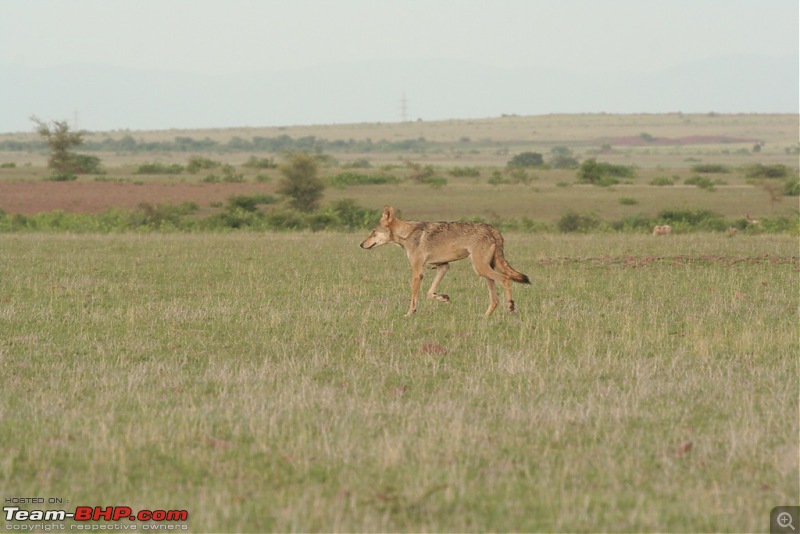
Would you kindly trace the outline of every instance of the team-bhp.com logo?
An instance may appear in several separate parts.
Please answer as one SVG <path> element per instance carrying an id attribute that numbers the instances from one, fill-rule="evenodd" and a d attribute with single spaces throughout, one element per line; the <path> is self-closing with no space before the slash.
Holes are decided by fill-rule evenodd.
<path id="1" fill-rule="evenodd" d="M 65 510 L 24 510 L 17 506 L 6 506 L 3 508 L 5 517 L 7 530 L 18 530 L 13 527 L 9 528 L 14 522 L 62 522 L 68 520 L 79 522 L 119 522 L 124 520 L 157 523 L 153 525 L 142 525 L 142 529 L 160 530 L 159 526 L 179 522 L 184 523 L 183 528 L 188 520 L 188 510 L 142 510 L 134 512 L 132 508 L 127 506 L 116 506 L 100 507 L 78 506 L 73 513 Z M 69 525 L 80 530 L 83 525 Z"/>

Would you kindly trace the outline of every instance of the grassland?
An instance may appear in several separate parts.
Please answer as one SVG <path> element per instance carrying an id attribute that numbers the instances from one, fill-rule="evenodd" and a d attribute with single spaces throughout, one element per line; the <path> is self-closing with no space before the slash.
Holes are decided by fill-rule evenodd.
<path id="1" fill-rule="evenodd" d="M 787 236 L 678 235 L 668 239 L 616 234 L 573 236 L 508 234 L 506 249 L 510 262 L 532 278 L 532 287 L 515 286 L 518 315 L 500 312 L 484 320 L 485 287 L 465 263 L 455 264 L 443 285 L 453 303 L 422 302 L 417 317 L 403 318 L 408 296 L 408 270 L 403 253 L 392 247 L 366 252 L 356 247 L 362 235 L 328 233 L 89 235 L 23 233 L 0 235 L 0 452 L 0 485 L 3 496 L 58 497 L 77 505 L 188 510 L 191 531 L 651 531 L 736 532 L 765 530 L 772 506 L 798 503 L 798 259 L 796 238 Z"/>
<path id="2" fill-rule="evenodd" d="M 194 202 L 200 207 L 199 216 L 217 213 L 228 197 L 235 194 L 274 194 L 281 176 L 277 170 L 244 168 L 249 157 L 281 159 L 281 151 L 263 151 L 235 148 L 257 138 L 306 140 L 325 147 L 326 164 L 321 171 L 324 178 L 348 171 L 354 163 L 368 166 L 353 172 L 392 175 L 401 183 L 327 189 L 324 204 L 350 197 L 363 206 L 377 209 L 390 202 L 417 219 L 483 218 L 497 222 L 515 217 L 552 224 L 568 211 L 583 212 L 607 221 L 629 216 L 655 217 L 662 209 L 709 209 L 729 219 L 797 215 L 797 197 L 774 198 L 757 183 L 746 178 L 749 165 L 783 165 L 798 172 L 797 115 L 675 115 L 559 115 L 410 123 L 333 125 L 148 132 L 90 132 L 85 140 L 100 147 L 104 141 L 129 138 L 132 143 L 173 143 L 171 150 L 122 150 L 91 152 L 100 157 L 107 174 L 100 176 L 81 176 L 77 182 L 63 183 L 42 182 L 49 174 L 46 149 L 0 150 L 0 209 L 10 213 L 34 214 L 43 211 L 96 212 L 111 208 L 133 209 L 139 204 Z M 541 168 L 527 171 L 526 184 L 491 184 L 496 173 L 502 173 L 511 157 L 525 151 L 539 151 L 548 161 L 555 147 L 569 148 L 578 160 L 590 159 L 636 167 L 635 177 L 611 188 L 576 184 L 576 169 Z M 174 175 L 137 173 L 140 164 L 185 165 L 190 157 L 199 155 L 231 166 L 231 173 L 243 183 L 208 183 L 210 177 L 218 181 L 224 175 L 219 169 Z M 692 168 L 699 164 L 718 165 L 725 170 L 710 177 L 720 183 L 711 191 L 685 183 L 698 174 Z M 447 180 L 447 185 L 435 189 L 409 180 L 412 165 L 431 166 L 436 176 Z M 181 138 L 214 144 L 201 150 L 177 149 Z M 0 135 L 0 144 L 35 141 L 35 135 Z M 474 176 L 452 176 L 457 167 L 479 173 Z M 392 144 L 414 141 L 405 151 Z M 674 185 L 658 186 L 653 183 L 666 181 Z M 364 151 L 367 140 L 374 149 Z M 388 142 L 391 150 L 380 149 Z"/>
<path id="3" fill-rule="evenodd" d="M 106 174 L 51 183 L 44 150 L 5 150 L 3 142 L 30 142 L 34 135 L 0 135 L 0 396 L 0 497 L 65 498 L 67 510 L 81 505 L 187 510 L 192 532 L 328 531 L 501 532 L 508 531 L 749 532 L 766 530 L 771 507 L 800 503 L 800 465 L 797 196 L 775 197 L 745 174 L 752 164 L 798 167 L 797 115 L 675 115 L 496 117 L 481 120 L 154 132 L 92 132 L 86 140 L 97 143 L 130 136 L 134 143 L 171 143 L 179 137 L 210 141 L 208 150 L 100 151 Z M 275 196 L 280 172 L 244 166 L 250 157 L 281 159 L 281 152 L 233 150 L 231 142 L 259 137 L 325 140 L 323 177 L 349 172 L 394 176 L 392 184 L 328 187 L 322 209 L 346 198 L 370 209 L 390 203 L 412 220 L 481 218 L 505 227 L 507 259 L 532 279 L 531 287 L 514 285 L 517 315 L 500 310 L 485 320 L 486 287 L 465 262 L 456 263 L 442 285 L 452 303 L 422 302 L 415 318 L 405 318 L 411 275 L 404 254 L 392 246 L 366 252 L 356 246 L 367 232 L 202 231 L 203 226 L 172 224 L 176 204 L 196 204 L 180 223 L 227 213 L 232 195 Z M 528 168 L 522 184 L 505 167 L 512 155 L 533 150 L 549 159 L 554 147 L 566 147 L 578 158 L 634 166 L 636 175 L 610 187 L 577 184 L 575 169 Z M 669 238 L 652 237 L 647 226 L 618 231 L 609 223 L 631 217 L 655 218 L 663 209 L 712 211 L 743 231 L 677 225 Z M 220 169 L 174 175 L 138 173 L 141 164 L 183 165 L 196 154 L 229 165 L 227 183 Z M 556 223 L 569 211 L 605 222 L 590 234 L 560 234 Z M 718 167 L 712 191 L 688 184 L 700 163 Z M 419 184 L 412 174 L 428 166 L 446 185 Z M 119 225 L 133 215 L 166 219 L 170 224 Z M 264 216 L 284 207 L 278 202 L 258 206 Z M 770 231 L 768 223 L 782 218 L 790 223 Z"/>

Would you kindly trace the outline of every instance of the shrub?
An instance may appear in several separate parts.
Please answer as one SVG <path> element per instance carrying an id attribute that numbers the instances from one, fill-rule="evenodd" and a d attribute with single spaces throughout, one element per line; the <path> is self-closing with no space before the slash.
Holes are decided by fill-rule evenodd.
<path id="1" fill-rule="evenodd" d="M 61 172 L 56 174 L 51 175 L 45 178 L 46 181 L 72 181 L 77 180 L 78 176 L 76 174 L 69 172 Z"/>
<path id="2" fill-rule="evenodd" d="M 719 179 L 712 180 L 708 178 L 703 176 L 695 175 L 685 180 L 684 183 L 688 185 L 694 185 L 702 189 L 710 191 L 716 191 L 716 185 L 724 185 L 728 183 L 723 180 Z"/>
<path id="3" fill-rule="evenodd" d="M 576 157 L 574 157 L 571 149 L 565 146 L 556 146 L 551 149 L 550 165 L 555 168 L 560 168 L 573 169 L 579 167 L 580 163 Z"/>
<path id="4" fill-rule="evenodd" d="M 691 169 L 693 172 L 707 174 L 720 173 L 718 174 L 730 173 L 731 169 L 725 165 L 719 164 L 704 163 L 699 163 L 692 166 Z"/>
<path id="5" fill-rule="evenodd" d="M 166 164 L 156 162 L 152 163 L 146 163 L 138 165 L 133 174 L 151 175 L 154 174 L 179 174 L 184 171 L 184 167 L 179 164 Z"/>
<path id="6" fill-rule="evenodd" d="M 258 204 L 259 205 L 278 203 L 278 199 L 272 195 L 262 194 L 255 194 L 253 195 L 242 195 L 232 196 L 228 198 L 228 203 L 229 209 L 236 208 L 251 212 L 257 211 Z"/>
<path id="7" fill-rule="evenodd" d="M 671 186 L 675 184 L 674 179 L 666 176 L 662 176 L 654 178 L 650 181 L 650 185 L 657 186 Z"/>
<path id="8" fill-rule="evenodd" d="M 634 167 L 603 162 L 598 162 L 593 158 L 583 162 L 580 166 L 577 175 L 579 183 L 586 183 L 604 186 L 612 185 L 620 182 L 620 178 L 633 178 L 635 175 Z"/>
<path id="9" fill-rule="evenodd" d="M 509 184 L 511 181 L 504 177 L 502 173 L 498 170 L 494 170 L 488 181 L 489 185 L 494 185 Z"/>
<path id="10" fill-rule="evenodd" d="M 247 168 L 258 169 L 273 169 L 279 167 L 272 158 L 258 158 L 255 156 L 251 156 L 242 166 Z"/>
<path id="11" fill-rule="evenodd" d="M 226 211 L 214 215 L 204 220 L 201 226 L 210 229 L 235 229 L 255 226 L 261 219 L 261 214 L 257 212 L 244 210 L 238 207 L 230 207 Z"/>
<path id="12" fill-rule="evenodd" d="M 535 179 L 537 179 L 537 177 L 528 174 L 526 170 L 523 168 L 516 167 L 508 170 L 509 177 L 510 179 L 510 183 L 520 183 L 528 185 Z"/>
<path id="13" fill-rule="evenodd" d="M 348 186 L 359 185 L 395 184 L 401 181 L 395 177 L 390 175 L 374 175 L 349 172 L 344 172 L 327 178 L 328 183 L 333 187 L 340 188 L 344 188 Z"/>
<path id="14" fill-rule="evenodd" d="M 58 210 L 29 216 L 9 214 L 0 209 L 0 232 L 31 231 L 109 232 L 134 231 L 215 231 L 237 229 L 266 230 L 354 230 L 371 227 L 380 214 L 378 210 L 362 207 L 350 198 L 337 201 L 316 212 L 304 212 L 288 209 L 274 209 L 266 212 L 256 209 L 257 204 L 276 202 L 275 198 L 269 195 L 230 197 L 224 210 L 201 219 L 194 214 L 200 208 L 192 202 L 176 205 L 153 205 L 144 203 L 134 210 L 111 209 L 99 214 L 72 214 Z M 551 232 L 557 230 L 566 233 L 586 233 L 610 230 L 621 232 L 650 232 L 654 225 L 670 224 L 676 233 L 704 231 L 725 232 L 732 227 L 749 234 L 778 233 L 800 235 L 800 214 L 796 209 L 792 216 L 760 217 L 757 225 L 746 219 L 730 221 L 711 211 L 703 210 L 665 209 L 655 218 L 640 214 L 613 221 L 601 221 L 595 215 L 567 212 L 555 225 L 527 218 L 503 220 L 495 213 L 488 220 L 502 230 L 530 232 Z M 224 207 L 218 201 L 214 207 Z"/>
<path id="15" fill-rule="evenodd" d="M 423 183 L 428 178 L 434 175 L 435 171 L 432 165 L 426 165 L 424 166 L 418 163 L 407 161 L 405 163 L 410 170 L 410 173 L 408 177 L 410 180 L 419 183 Z"/>
<path id="16" fill-rule="evenodd" d="M 410 162 L 406 162 L 406 164 L 411 170 L 411 174 L 409 175 L 409 179 L 420 184 L 426 184 L 436 188 L 440 187 L 447 184 L 447 179 L 442 177 L 435 176 L 435 171 L 433 165 L 428 165 L 422 166 L 421 164 Z"/>
<path id="17" fill-rule="evenodd" d="M 659 211 L 656 222 L 659 224 L 668 224 L 679 230 L 725 231 L 731 225 L 722 216 L 710 210 L 670 209 Z"/>
<path id="18" fill-rule="evenodd" d="M 324 230 L 330 228 L 336 228 L 338 220 L 336 216 L 329 212 L 316 212 L 308 215 L 305 223 L 309 229 L 315 232 Z"/>
<path id="19" fill-rule="evenodd" d="M 536 221 L 527 217 L 523 217 L 519 224 L 519 230 L 531 233 L 536 233 L 553 232 L 553 228 L 551 224 L 546 222 L 540 221 Z"/>
<path id="20" fill-rule="evenodd" d="M 795 215 L 791 216 L 762 217 L 759 222 L 760 230 L 769 233 L 784 233 L 796 235 L 800 234 L 800 214 L 795 209 Z"/>
<path id="21" fill-rule="evenodd" d="M 234 167 L 229 164 L 225 164 L 222 168 L 222 181 L 226 183 L 241 183 L 245 182 L 244 175 L 240 173 L 236 173 Z"/>
<path id="22" fill-rule="evenodd" d="M 522 183 L 528 186 L 534 180 L 539 178 L 528 174 L 524 168 L 516 168 L 509 168 L 505 173 L 506 177 L 500 170 L 494 170 L 487 182 L 491 185 L 516 184 Z"/>
<path id="23" fill-rule="evenodd" d="M 72 172 L 79 174 L 103 174 L 100 158 L 95 156 L 82 154 L 72 154 L 69 160 Z"/>
<path id="24" fill-rule="evenodd" d="M 628 197 L 622 197 L 618 199 L 618 201 L 621 205 L 636 205 L 640 203 L 636 200 L 636 199 Z"/>
<path id="25" fill-rule="evenodd" d="M 319 159 L 306 152 L 299 152 L 291 155 L 286 163 L 282 164 L 279 168 L 284 177 L 277 192 L 290 197 L 290 206 L 300 211 L 309 212 L 315 210 L 319 204 L 326 186 L 324 181 L 317 176 L 319 165 Z"/>
<path id="26" fill-rule="evenodd" d="M 268 228 L 276 230 L 298 230 L 308 228 L 302 213 L 291 210 L 275 210 L 265 215 L 265 222 Z"/>
<path id="27" fill-rule="evenodd" d="M 222 163 L 211 159 L 198 156 L 191 156 L 188 161 L 186 168 L 187 172 L 194 174 L 200 170 L 208 170 L 218 168 L 222 166 Z"/>
<path id="28" fill-rule="evenodd" d="M 616 231 L 627 232 L 643 232 L 650 233 L 655 223 L 650 217 L 642 214 L 636 214 L 638 215 L 626 216 L 619 220 L 611 223 L 611 228 Z"/>
<path id="29" fill-rule="evenodd" d="M 790 168 L 782 164 L 766 165 L 760 164 L 756 164 L 745 167 L 745 175 L 747 179 L 769 179 L 771 178 L 776 179 L 785 178 L 795 174 Z"/>
<path id="30" fill-rule="evenodd" d="M 581 214 L 571 211 L 561 217 L 557 224 L 557 228 L 563 233 L 586 233 L 596 228 L 600 225 L 600 220 L 594 215 Z"/>
<path id="31" fill-rule="evenodd" d="M 508 167 L 540 167 L 544 165 L 544 160 L 542 154 L 528 151 L 517 154 L 511 158 L 507 164 Z"/>
<path id="32" fill-rule="evenodd" d="M 177 205 L 167 204 L 153 205 L 149 203 L 140 203 L 136 211 L 131 214 L 131 225 L 135 227 L 139 226 L 154 229 L 159 229 L 165 226 L 172 228 L 181 228 L 182 218 L 197 211 L 199 208 L 197 204 L 193 202 L 185 202 Z"/>
<path id="33" fill-rule="evenodd" d="M 784 183 L 784 195 L 789 196 L 800 196 L 800 179 L 796 177 L 786 179 Z"/>
<path id="34" fill-rule="evenodd" d="M 348 162 L 342 165 L 343 168 L 355 168 L 360 169 L 369 168 L 372 166 L 369 160 L 362 158 L 357 159 L 351 162 Z"/>
<path id="35" fill-rule="evenodd" d="M 447 184 L 448 182 L 446 178 L 438 176 L 432 176 L 424 178 L 419 182 L 423 184 L 429 185 L 434 188 L 439 188 Z"/>
<path id="36" fill-rule="evenodd" d="M 458 166 L 451 168 L 448 172 L 451 176 L 456 177 L 480 177 L 480 169 L 477 167 L 461 167 Z"/>
<path id="37" fill-rule="evenodd" d="M 236 173 L 234 167 L 229 164 L 222 165 L 222 167 L 222 176 L 215 174 L 206 175 L 201 181 L 205 183 L 244 183 L 245 181 L 244 175 L 240 173 Z"/>
<path id="38" fill-rule="evenodd" d="M 329 209 L 335 216 L 338 224 L 338 226 L 352 230 L 371 227 L 380 217 L 380 210 L 366 208 L 359 205 L 352 199 L 343 199 L 333 203 Z"/>
<path id="39" fill-rule="evenodd" d="M 779 164 L 771 165 L 755 164 L 745 168 L 745 175 L 749 183 L 762 186 L 766 189 L 769 188 L 767 180 L 783 180 L 782 194 L 786 196 L 796 196 L 800 195 L 800 178 L 795 170 L 785 165 Z"/>

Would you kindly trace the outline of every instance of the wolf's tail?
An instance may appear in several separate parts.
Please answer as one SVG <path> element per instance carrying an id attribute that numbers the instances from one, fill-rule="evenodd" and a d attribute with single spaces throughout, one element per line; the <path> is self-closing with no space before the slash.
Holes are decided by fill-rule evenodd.
<path id="1" fill-rule="evenodd" d="M 502 255 L 495 259 L 500 271 L 507 275 L 512 280 L 519 283 L 526 284 L 531 284 L 528 276 L 516 270 L 506 261 Z"/>
<path id="2" fill-rule="evenodd" d="M 497 268 L 497 270 L 508 276 L 513 281 L 524 284 L 531 284 L 528 276 L 514 269 L 505 259 L 503 251 L 503 238 L 497 231 L 495 237 L 496 242 L 492 266 Z"/>

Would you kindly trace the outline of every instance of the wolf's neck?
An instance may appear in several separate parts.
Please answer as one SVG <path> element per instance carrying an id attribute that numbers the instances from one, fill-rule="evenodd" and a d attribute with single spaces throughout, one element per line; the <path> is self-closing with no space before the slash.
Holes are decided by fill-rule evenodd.
<path id="1" fill-rule="evenodd" d="M 419 230 L 420 223 L 412 221 L 407 221 L 397 220 L 394 225 L 393 232 L 399 244 L 402 244 L 407 241 L 412 234 Z"/>

